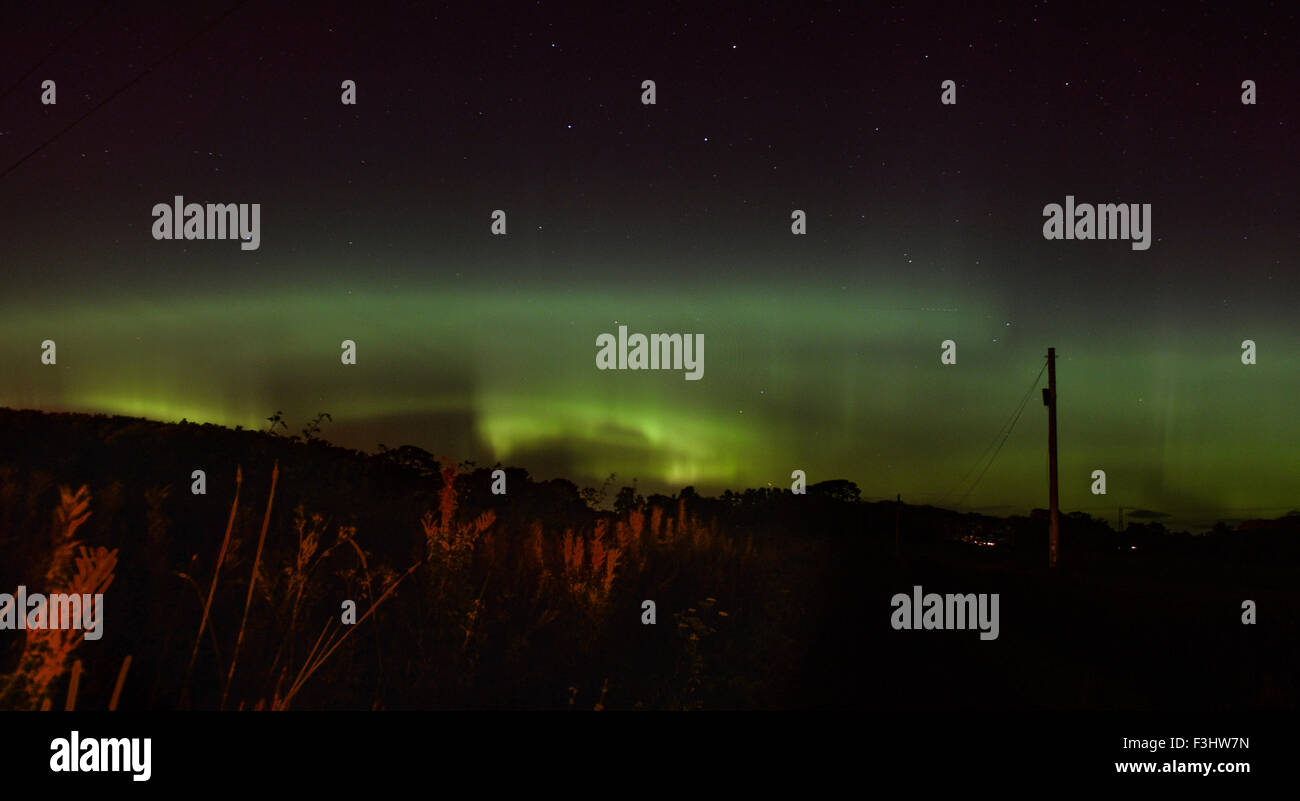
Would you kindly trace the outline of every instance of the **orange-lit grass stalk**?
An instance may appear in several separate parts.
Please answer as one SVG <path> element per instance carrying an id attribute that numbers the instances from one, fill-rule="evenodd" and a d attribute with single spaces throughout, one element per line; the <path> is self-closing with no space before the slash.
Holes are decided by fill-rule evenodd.
<path id="1" fill-rule="evenodd" d="M 292 699 L 307 681 L 358 626 L 373 614 L 382 602 L 388 598 L 402 581 L 418 569 L 423 562 L 417 561 L 392 583 L 355 623 L 350 625 L 341 633 L 336 632 L 327 637 L 332 620 L 327 620 L 326 624 L 285 696 L 274 699 L 271 709 L 286 710 Z"/>
<path id="2" fill-rule="evenodd" d="M 278 460 L 274 463 L 270 493 L 260 534 L 248 590 L 245 607 L 235 647 L 222 696 L 221 707 L 224 709 L 237 664 L 238 656 L 244 637 L 248 615 L 255 587 L 258 570 L 268 527 L 278 478 Z"/>
<path id="3" fill-rule="evenodd" d="M 124 685 L 126 677 L 132 661 L 132 655 L 128 654 L 125 658 L 119 672 L 109 704 L 108 711 L 116 711 Z"/>
<path id="4" fill-rule="evenodd" d="M 200 644 L 208 621 L 220 572 L 229 544 L 238 506 L 239 495 L 242 484 L 242 466 L 237 466 L 236 490 L 223 540 L 218 555 L 208 595 L 204 607 L 200 625 L 182 687 L 187 687 Z"/>

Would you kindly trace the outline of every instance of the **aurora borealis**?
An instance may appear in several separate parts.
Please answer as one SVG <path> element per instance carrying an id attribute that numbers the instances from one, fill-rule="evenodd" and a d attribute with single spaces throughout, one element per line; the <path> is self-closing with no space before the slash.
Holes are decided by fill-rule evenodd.
<path id="1" fill-rule="evenodd" d="M 14 28 L 44 31 L 0 55 L 6 77 L 50 59 L 0 102 L 0 170 L 9 167 L 161 59 L 144 77 L 0 179 L 5 288 L 0 307 L 0 405 L 261 427 L 276 409 L 298 426 L 325 410 L 325 437 L 348 447 L 413 444 L 440 454 L 598 485 L 610 473 L 647 491 L 789 486 L 791 471 L 858 482 L 865 496 L 1008 513 L 1046 505 L 1045 414 L 1036 394 L 985 476 L 967 496 L 968 477 L 1039 371 L 1048 345 L 1059 351 L 1061 507 L 1113 518 L 1117 506 L 1161 511 L 1183 526 L 1282 513 L 1300 506 L 1300 414 L 1294 77 L 1269 19 L 1241 19 L 1235 38 L 1211 49 L 1177 41 L 1149 62 L 1139 26 L 902 14 L 786 16 L 615 12 L 599 22 L 538 7 L 498 16 L 422 11 L 379 19 L 336 8 L 302 20 L 291 9 L 241 10 L 169 59 L 166 54 L 226 7 L 152 15 L 136 10 L 77 29 L 92 8 L 23 12 Z M 596 370 L 596 337 L 624 323 L 639 331 L 702 332 L 708 345 L 706 377 Z M 1153 243 L 1044 241 L 1041 208 L 1068 195 L 1152 205 Z M 200 202 L 262 203 L 260 250 L 243 253 L 233 241 L 154 241 L 149 209 L 177 195 Z M 46 72 L 60 85 L 56 107 L 36 101 Z M 808 236 L 790 235 L 790 210 L 808 210 Z M 957 80 L 958 105 L 939 105 L 940 80 Z M 1239 102 L 1243 77 L 1261 85 L 1258 106 Z M 339 81 L 357 80 L 358 105 L 339 104 Z M 493 209 L 508 211 L 508 236 L 488 234 Z M 1091 470 L 1107 470 L 1108 495 L 1089 494 Z M 357 342 L 358 365 L 340 365 L 339 342 Z M 1212 32 L 1218 20 L 1189 13 L 1188 31 Z M 657 80 L 658 103 L 639 103 L 641 79 Z M 957 341 L 958 364 L 941 366 L 939 343 Z M 58 342 L 58 365 L 40 364 L 42 340 Z M 1258 342 L 1258 364 L 1241 364 L 1242 340 Z"/>

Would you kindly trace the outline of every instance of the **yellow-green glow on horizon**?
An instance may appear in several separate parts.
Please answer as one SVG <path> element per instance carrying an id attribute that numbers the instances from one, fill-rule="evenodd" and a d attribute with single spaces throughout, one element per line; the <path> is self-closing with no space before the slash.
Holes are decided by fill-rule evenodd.
<path id="1" fill-rule="evenodd" d="M 1058 347 L 1061 408 L 1062 504 L 1109 516 L 1118 505 L 1189 514 L 1250 507 L 1282 511 L 1299 504 L 1300 466 L 1278 443 L 1300 441 L 1300 422 L 1287 405 L 1300 394 L 1300 376 L 1278 356 L 1244 369 L 1231 343 L 1204 334 L 1140 329 L 1098 336 L 1088 320 L 1059 315 L 1013 320 L 994 298 L 960 308 L 903 292 L 806 290 L 794 285 L 780 295 L 745 287 L 685 296 L 652 285 L 634 292 L 526 287 L 404 288 L 380 293 L 329 288 L 92 304 L 15 309 L 3 319 L 0 358 L 13 367 L 0 389 L 0 404 L 265 428 L 267 416 L 282 409 L 293 433 L 320 411 L 332 414 L 324 436 L 349 447 L 413 444 L 441 454 L 525 466 L 541 477 L 559 475 L 583 483 L 612 474 L 665 492 L 693 483 L 703 491 L 789 484 L 792 469 L 805 469 L 811 482 L 837 477 L 855 480 L 867 495 L 1005 512 L 1044 505 L 1044 418 L 1036 396 L 976 491 L 943 496 L 969 472 L 1038 372 L 1047 343 Z M 622 324 L 632 332 L 701 333 L 706 338 L 704 379 L 686 382 L 682 371 L 599 371 L 595 367 L 596 337 Z M 1108 496 L 1090 496 L 1088 476 L 1097 468 L 1108 470 Z M 58 365 L 41 366 L 39 344 L 47 338 L 57 341 Z M 958 364 L 940 365 L 940 341 L 959 342 Z M 340 364 L 340 342 L 356 341 L 358 365 Z M 1269 343 L 1281 333 L 1262 329 L 1254 336 Z"/>
<path id="2" fill-rule="evenodd" d="M 260 419 L 255 411 L 244 415 L 230 413 L 229 409 L 214 407 L 205 407 L 200 404 L 158 398 L 88 394 L 71 398 L 64 408 L 68 411 L 81 411 L 143 418 L 165 422 L 178 422 L 182 420 L 199 423 L 212 423 L 232 428 L 238 426 L 249 428 L 265 427 L 264 414 Z"/>

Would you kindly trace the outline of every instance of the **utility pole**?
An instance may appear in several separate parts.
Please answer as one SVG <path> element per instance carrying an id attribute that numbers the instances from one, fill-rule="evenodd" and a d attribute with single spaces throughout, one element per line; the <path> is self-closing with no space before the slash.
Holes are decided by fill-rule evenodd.
<path id="1" fill-rule="evenodd" d="M 1048 364 L 1048 388 L 1043 391 L 1044 403 L 1048 406 L 1049 418 L 1048 432 L 1049 442 L 1050 542 L 1049 549 L 1049 567 L 1056 568 L 1058 560 L 1059 530 L 1057 440 L 1057 403 L 1055 373 L 1055 348 L 1050 346 L 1047 354 Z"/>

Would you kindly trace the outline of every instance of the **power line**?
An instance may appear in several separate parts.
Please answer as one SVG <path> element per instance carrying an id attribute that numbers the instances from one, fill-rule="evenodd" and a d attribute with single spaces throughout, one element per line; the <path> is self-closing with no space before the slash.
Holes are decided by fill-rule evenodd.
<path id="1" fill-rule="evenodd" d="M 971 468 L 956 482 L 946 491 L 940 494 L 936 503 L 941 503 L 950 496 L 971 477 L 983 462 L 998 441 L 1004 431 L 1008 430 L 1009 425 L 1013 425 L 1012 419 L 1016 416 L 1017 412 L 1013 411 L 1006 421 L 999 428 L 997 433 L 983 450 Z M 1036 377 L 1026 395 L 1030 394 L 1037 385 L 1046 367 L 1046 362 Z M 1018 410 L 1024 403 L 1024 398 L 1017 407 Z"/>
<path id="2" fill-rule="evenodd" d="M 39 69 L 91 20 L 103 9 L 106 3 L 101 3 L 81 23 L 76 26 L 52 48 L 48 54 L 19 78 L 0 96 L 0 100 L 5 99 L 33 74 Z"/>
<path id="3" fill-rule="evenodd" d="M 951 489 L 944 493 L 936 503 L 941 503 L 968 480 L 971 475 L 979 468 L 980 464 L 984 464 L 984 468 L 971 486 L 960 498 L 959 502 L 967 498 L 979 483 L 995 459 L 1017 422 L 1034 390 L 1038 385 L 1046 368 L 1046 361 L 1007 421 L 1001 427 L 990 443 L 983 451 L 970 470 L 957 481 Z M 988 456 L 990 450 L 993 450 L 992 457 Z M 984 463 L 987 456 L 988 462 Z"/>
<path id="4" fill-rule="evenodd" d="M 246 4 L 248 0 L 242 0 L 198 31 L 192 36 L 170 51 L 144 70 L 131 80 L 34 149 L 6 168 L 0 175 L 0 181 L 22 164 L 61 137 L 74 127 L 137 83 L 163 63 L 191 44 Z"/>
<path id="5" fill-rule="evenodd" d="M 1010 425 L 984 469 L 974 483 L 966 492 L 958 502 L 963 503 L 980 483 L 1007 440 L 1016 423 L 1017 423 L 1027 403 L 1029 397 L 1033 390 L 1037 387 L 1038 379 L 1036 379 L 1034 384 L 1024 398 Z M 1041 370 L 1039 376 L 1041 379 Z"/>

